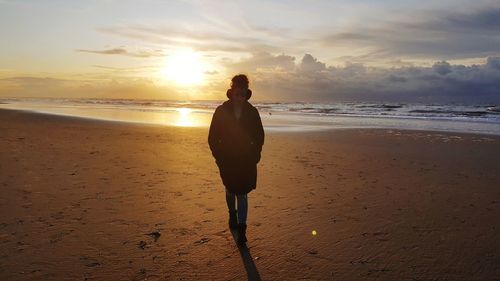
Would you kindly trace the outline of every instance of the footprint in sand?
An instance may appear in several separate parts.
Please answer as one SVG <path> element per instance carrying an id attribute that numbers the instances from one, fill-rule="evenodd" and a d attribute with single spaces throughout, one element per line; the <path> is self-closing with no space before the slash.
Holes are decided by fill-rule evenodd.
<path id="1" fill-rule="evenodd" d="M 159 231 L 154 231 L 152 232 L 144 234 L 150 236 L 154 239 L 154 242 L 158 242 L 156 241 L 160 238 L 161 234 Z"/>
<path id="2" fill-rule="evenodd" d="M 211 239 L 204 237 L 199 240 L 194 242 L 195 245 L 199 245 L 204 244 L 211 240 Z"/>

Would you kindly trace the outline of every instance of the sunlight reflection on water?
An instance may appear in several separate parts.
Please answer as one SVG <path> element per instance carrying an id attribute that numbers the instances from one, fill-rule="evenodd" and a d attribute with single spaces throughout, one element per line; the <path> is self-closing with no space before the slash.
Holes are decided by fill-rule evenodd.
<path id="1" fill-rule="evenodd" d="M 195 123 L 191 115 L 192 109 L 188 108 L 178 108 L 177 111 L 179 116 L 177 122 L 174 123 L 175 126 L 186 127 L 192 127 L 196 124 Z"/>
<path id="2" fill-rule="evenodd" d="M 383 128 L 442 131 L 476 133 L 500 135 L 500 123 L 469 120 L 437 120 L 429 118 L 393 117 L 336 116 L 311 115 L 286 112 L 266 113 L 261 111 L 261 118 L 266 131 L 281 132 L 306 132 L 333 129 L 362 128 Z M 195 127 L 208 128 L 215 110 L 208 108 L 187 107 L 190 105 L 174 106 L 143 106 L 131 104 L 124 105 L 106 104 L 78 104 L 44 101 L 33 102 L 20 100 L 7 103 L 0 102 L 0 108 L 25 110 L 43 113 L 112 121 L 151 124 L 190 128 Z"/>
<path id="3" fill-rule="evenodd" d="M 208 110 L 187 108 L 157 108 L 153 110 L 145 110 L 142 108 L 133 108 L 129 107 L 125 108 L 111 106 L 107 107 L 102 106 L 84 107 L 69 105 L 34 103 L 14 103 L 10 104 L 2 104 L 1 108 L 26 110 L 35 112 L 68 116 L 114 121 L 138 123 L 154 124 L 183 127 L 207 127 L 209 126 L 213 111 Z"/>

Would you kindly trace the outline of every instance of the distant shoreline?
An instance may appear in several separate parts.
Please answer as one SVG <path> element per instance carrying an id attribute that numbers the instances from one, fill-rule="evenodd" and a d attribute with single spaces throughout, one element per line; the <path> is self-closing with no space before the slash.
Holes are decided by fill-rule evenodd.
<path id="1" fill-rule="evenodd" d="M 182 129 L 182 128 L 194 130 L 199 130 L 206 131 L 208 127 L 189 127 L 175 126 L 163 124 L 159 124 L 138 122 L 131 122 L 116 120 L 108 120 L 96 118 L 66 115 L 51 113 L 37 112 L 32 110 L 14 109 L 10 109 L 0 108 L 0 115 L 4 112 L 16 112 L 29 118 L 34 117 L 54 120 L 61 121 L 73 121 L 106 125 L 106 124 L 120 126 L 154 127 L 162 128 L 163 127 L 172 127 Z M 306 130 L 302 131 L 296 130 L 291 130 L 275 131 L 265 127 L 266 133 L 279 134 L 305 134 L 309 133 L 320 134 L 329 134 L 333 131 L 355 130 L 370 131 L 404 132 L 409 133 L 413 132 L 418 133 L 438 134 L 449 136 L 457 135 L 466 136 L 490 137 L 496 139 L 500 139 L 500 135 L 483 133 L 467 132 L 442 131 L 436 130 L 410 129 L 388 128 L 358 128 L 354 127 L 338 128 L 326 128 L 319 130 Z"/>
<path id="2" fill-rule="evenodd" d="M 264 127 L 269 132 L 297 133 L 301 132 L 328 131 L 332 129 L 370 129 L 378 128 L 400 130 L 409 130 L 480 134 L 485 135 L 500 135 L 500 110 L 498 105 L 493 104 L 469 105 L 451 104 L 445 105 L 433 104 L 350 102 L 326 103 L 288 102 L 266 102 L 250 101 L 259 109 Z M 167 126 L 196 127 L 208 127 L 214 110 L 223 101 L 213 100 L 185 101 L 179 100 L 146 100 L 112 99 L 20 98 L 0 99 L 6 103 L 0 104 L 0 108 L 19 109 L 35 111 L 47 114 L 81 117 L 89 119 Z"/>

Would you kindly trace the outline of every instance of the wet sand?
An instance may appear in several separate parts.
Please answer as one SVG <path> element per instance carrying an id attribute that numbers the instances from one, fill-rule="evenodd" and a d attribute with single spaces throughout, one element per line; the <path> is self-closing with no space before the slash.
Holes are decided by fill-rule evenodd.
<path id="1" fill-rule="evenodd" d="M 238 249 L 227 226 L 227 215 L 222 184 L 207 144 L 207 128 L 188 128 L 106 122 L 5 110 L 0 111 L 0 280 L 342 280 L 500 280 L 500 274 L 500 169 L 500 137 L 419 131 L 377 130 L 340 130 L 300 133 L 267 133 L 259 168 L 258 187 L 249 196 L 248 249 Z"/>

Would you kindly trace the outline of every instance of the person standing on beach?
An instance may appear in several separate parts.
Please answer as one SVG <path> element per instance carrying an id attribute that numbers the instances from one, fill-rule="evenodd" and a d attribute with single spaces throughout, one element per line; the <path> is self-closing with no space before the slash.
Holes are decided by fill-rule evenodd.
<path id="1" fill-rule="evenodd" d="M 220 172 L 220 176 L 225 187 L 226 201 L 229 213 L 229 228 L 238 230 L 238 244 L 243 245 L 247 240 L 246 235 L 248 207 L 248 193 L 256 188 L 257 172 L 257 164 L 260 160 L 262 147 L 264 142 L 264 131 L 258 110 L 248 102 L 252 94 L 247 76 L 242 73 L 233 77 L 231 81 L 231 87 L 227 92 L 228 100 L 216 108 L 211 121 L 208 138 L 210 148 Z M 237 210 L 235 203 L 235 196 L 237 200 Z"/>

